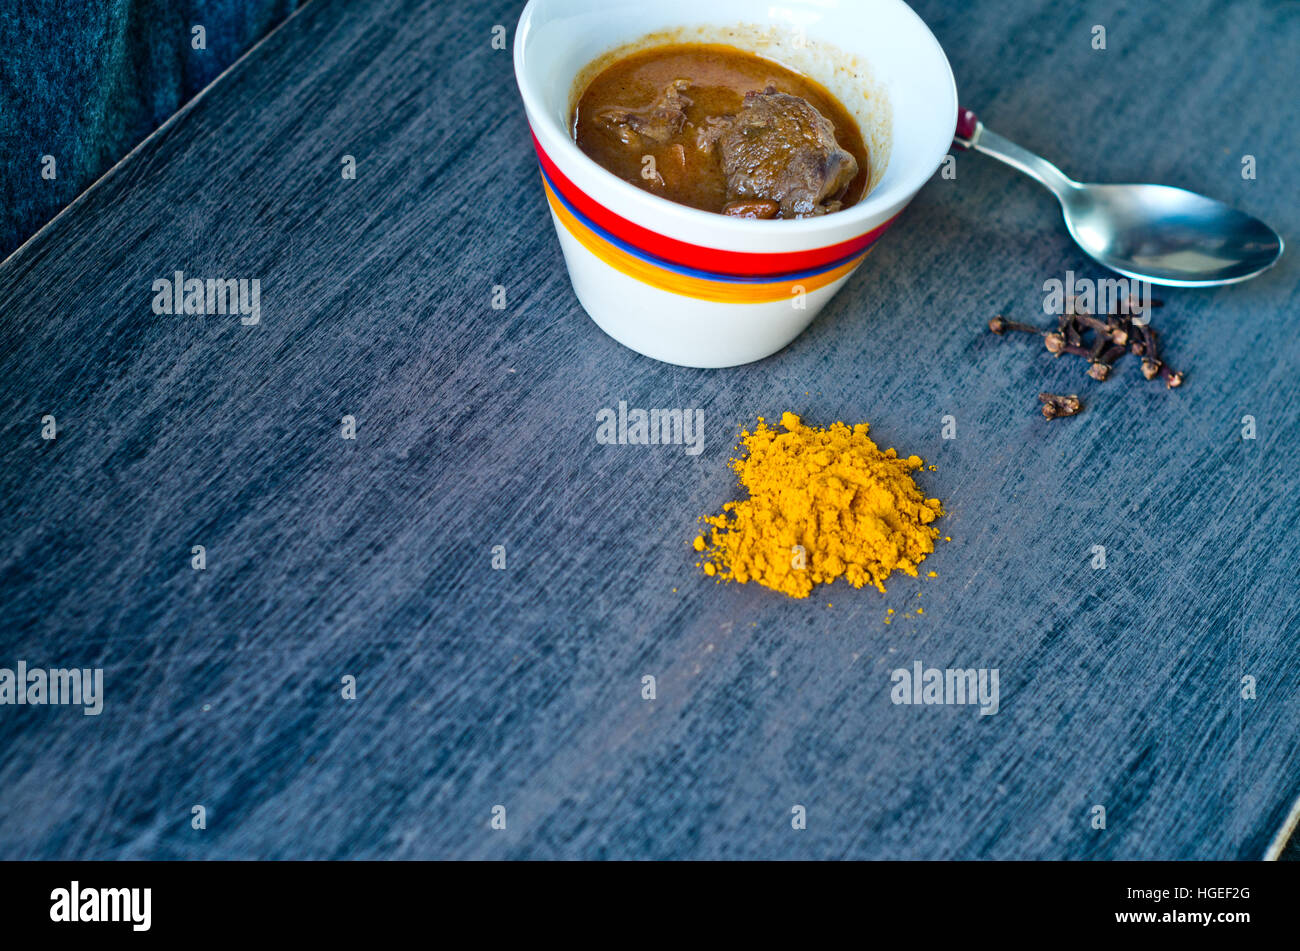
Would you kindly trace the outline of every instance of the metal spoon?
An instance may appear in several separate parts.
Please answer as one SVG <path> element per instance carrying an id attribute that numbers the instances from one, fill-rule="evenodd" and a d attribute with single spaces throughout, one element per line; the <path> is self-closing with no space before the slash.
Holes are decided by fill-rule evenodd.
<path id="1" fill-rule="evenodd" d="M 1124 275 L 1162 285 L 1196 287 L 1235 283 L 1254 277 L 1276 263 L 1284 248 L 1283 239 L 1263 222 L 1222 203 L 1180 188 L 1146 184 L 1111 185 L 1083 184 L 1070 179 L 1051 163 L 985 128 L 973 111 L 960 109 L 954 145 L 987 154 L 1035 178 L 1055 194 L 1061 204 L 1068 231 L 1081 248 L 1097 262 Z"/>

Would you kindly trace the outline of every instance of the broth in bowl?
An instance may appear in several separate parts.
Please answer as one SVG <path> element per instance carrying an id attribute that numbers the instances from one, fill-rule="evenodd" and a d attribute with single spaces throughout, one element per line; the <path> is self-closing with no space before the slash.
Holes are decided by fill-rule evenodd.
<path id="1" fill-rule="evenodd" d="M 757 219 L 802 219 L 830 214 L 856 204 L 868 191 L 870 162 L 867 147 L 855 121 L 833 95 L 815 81 L 763 57 L 721 44 L 673 44 L 647 49 L 620 59 L 596 74 L 578 99 L 571 128 L 578 147 L 603 168 L 644 190 L 683 205 L 730 216 Z"/>

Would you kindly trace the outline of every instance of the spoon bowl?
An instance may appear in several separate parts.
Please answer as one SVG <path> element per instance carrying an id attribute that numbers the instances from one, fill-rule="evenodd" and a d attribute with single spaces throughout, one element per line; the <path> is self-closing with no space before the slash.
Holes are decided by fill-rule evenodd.
<path id="1" fill-rule="evenodd" d="M 1190 287 L 1219 285 L 1244 281 L 1271 267 L 1281 256 L 1284 241 L 1265 223 L 1225 204 L 1186 190 L 1162 185 L 1080 185 L 1060 197 L 1068 230 L 1083 250 L 1100 263 L 1119 273 L 1163 285 Z"/>
<path id="2" fill-rule="evenodd" d="M 1041 157 L 986 129 L 972 111 L 961 109 L 954 145 L 987 154 L 1030 175 L 1055 193 L 1061 205 L 1067 228 L 1078 245 L 1098 263 L 1129 277 L 1167 286 L 1202 287 L 1241 282 L 1262 273 L 1278 261 L 1285 247 L 1282 238 L 1262 221 L 1223 203 L 1180 188 L 1150 184 L 1103 185 L 1077 183 Z"/>

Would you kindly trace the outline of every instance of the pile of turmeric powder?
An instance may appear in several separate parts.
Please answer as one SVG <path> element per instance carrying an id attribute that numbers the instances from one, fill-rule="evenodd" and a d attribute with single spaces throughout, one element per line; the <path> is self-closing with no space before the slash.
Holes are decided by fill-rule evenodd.
<path id="1" fill-rule="evenodd" d="M 786 412 L 781 422 L 785 432 L 768 427 L 761 416 L 752 432 L 741 433 L 745 456 L 731 461 L 749 498 L 725 504 L 722 514 L 701 519 L 712 531 L 694 538 L 694 549 L 704 555 L 700 565 L 707 574 L 744 583 L 751 580 L 796 598 L 808 597 L 816 584 L 830 583 L 840 576 L 859 589 L 868 582 L 884 593 L 884 580 L 895 570 L 916 577 L 918 564 L 934 550 L 938 532 L 931 524 L 943 513 L 939 499 L 926 499 L 911 474 L 924 466 L 920 457 L 899 458 L 895 449 L 880 450 L 868 436 L 868 424 L 847 425 L 839 421 L 824 429 L 804 425 L 797 415 Z"/>

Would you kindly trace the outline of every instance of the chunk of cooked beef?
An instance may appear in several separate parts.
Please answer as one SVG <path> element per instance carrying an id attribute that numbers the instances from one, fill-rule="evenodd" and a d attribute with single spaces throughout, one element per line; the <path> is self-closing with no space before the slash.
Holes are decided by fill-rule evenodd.
<path id="1" fill-rule="evenodd" d="M 717 142 L 730 128 L 735 119 L 735 115 L 728 114 L 719 116 L 709 116 L 705 118 L 703 124 L 696 128 L 695 141 L 696 145 L 699 150 L 707 153 L 713 150 Z"/>
<path id="2" fill-rule="evenodd" d="M 613 108 L 605 109 L 597 115 L 598 122 L 626 145 L 639 148 L 647 142 L 658 145 L 666 144 L 681 132 L 687 120 L 685 109 L 692 104 L 692 100 L 683 94 L 690 86 L 690 80 L 676 79 L 669 84 L 659 98 L 649 105 L 639 109 Z"/>
<path id="3" fill-rule="evenodd" d="M 803 98 L 778 92 L 771 87 L 764 91 L 747 93 L 741 110 L 716 140 L 728 185 L 727 200 L 766 199 L 777 201 L 783 218 L 801 218 L 825 214 L 838 208 L 838 202 L 859 170 L 855 157 L 836 142 L 833 124 Z"/>

